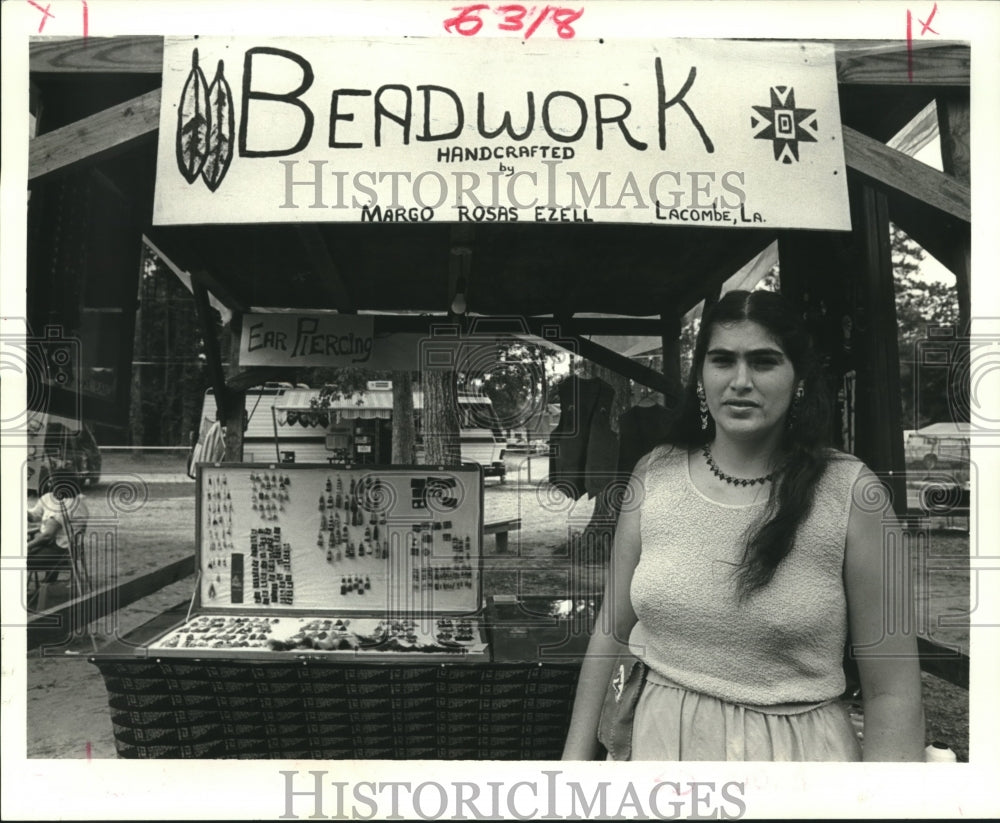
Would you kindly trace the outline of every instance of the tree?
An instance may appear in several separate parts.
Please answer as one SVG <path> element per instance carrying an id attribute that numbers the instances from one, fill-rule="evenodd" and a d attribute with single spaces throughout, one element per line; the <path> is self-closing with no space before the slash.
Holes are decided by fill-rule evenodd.
<path id="1" fill-rule="evenodd" d="M 412 375 L 409 371 L 392 372 L 393 392 L 392 446 L 392 464 L 401 465 L 416 463 L 416 444 L 415 419 L 412 380 Z"/>
<path id="2" fill-rule="evenodd" d="M 936 335 L 935 349 L 948 344 L 948 326 L 953 336 L 959 315 L 957 292 L 954 285 L 920 277 L 920 263 L 925 257 L 924 249 L 894 225 L 891 230 L 891 245 L 895 287 L 903 419 L 905 428 L 919 428 L 933 422 L 952 420 L 956 417 L 948 398 L 954 396 L 952 368 L 939 357 L 927 358 L 921 356 L 921 348 L 931 337 L 930 330 L 936 326 L 945 333 Z"/>
<path id="3" fill-rule="evenodd" d="M 461 462 L 461 454 L 459 438 L 460 426 L 459 422 L 457 376 L 454 371 L 442 369 L 425 369 L 422 374 L 423 402 L 423 436 L 425 456 L 425 463 L 429 465 L 458 466 Z"/>
<path id="4" fill-rule="evenodd" d="M 550 382 L 549 373 L 554 365 L 562 361 L 567 356 L 562 352 L 538 343 L 515 338 L 498 342 L 496 363 L 489 366 L 483 372 L 483 391 L 489 397 L 502 429 L 523 428 L 548 401 Z M 464 385 L 468 378 L 468 374 L 460 385 Z"/>
<path id="5" fill-rule="evenodd" d="M 312 368 L 306 376 L 306 382 L 312 382 L 321 386 L 320 395 L 312 400 L 313 407 L 320 409 L 329 409 L 334 402 L 356 394 L 363 395 L 367 390 L 368 382 L 374 380 L 391 380 L 393 394 L 391 463 L 399 465 L 416 463 L 416 439 L 412 373 L 405 371 L 377 371 L 360 368 Z"/>

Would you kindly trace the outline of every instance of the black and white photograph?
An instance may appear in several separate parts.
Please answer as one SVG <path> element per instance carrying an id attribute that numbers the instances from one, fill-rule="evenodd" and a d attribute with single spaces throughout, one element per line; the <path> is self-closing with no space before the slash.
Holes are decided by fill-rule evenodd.
<path id="1" fill-rule="evenodd" d="M 991 271 L 998 214 L 1000 5 L 975 2 L 762 2 L 363 0 L 256 2 L 120 0 L 7 0 L 3 5 L 2 277 L 0 281 L 4 819 L 586 819 L 998 817 L 992 774 L 1000 764 L 999 521 L 1000 296 Z"/>

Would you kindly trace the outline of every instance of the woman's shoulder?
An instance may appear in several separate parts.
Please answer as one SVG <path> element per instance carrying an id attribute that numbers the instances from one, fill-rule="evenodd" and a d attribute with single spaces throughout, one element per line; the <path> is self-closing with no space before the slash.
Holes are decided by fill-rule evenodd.
<path id="1" fill-rule="evenodd" d="M 664 443 L 654 447 L 638 461 L 632 473 L 642 481 L 649 472 L 661 473 L 677 466 L 688 455 L 685 448 L 668 443 Z"/>
<path id="2" fill-rule="evenodd" d="M 866 467 L 863 461 L 859 458 L 849 453 L 830 447 L 823 449 L 823 454 L 829 466 L 833 467 L 837 470 L 848 472 L 855 471 L 859 471 Z"/>
<path id="3" fill-rule="evenodd" d="M 854 455 L 833 448 L 829 448 L 823 451 L 826 459 L 826 467 L 820 482 L 828 487 L 843 490 L 853 496 L 854 490 L 860 479 L 865 478 L 874 478 L 873 474 L 863 461 Z"/>
<path id="4" fill-rule="evenodd" d="M 648 465 L 659 464 L 666 464 L 677 462 L 688 455 L 688 450 L 681 446 L 670 443 L 661 443 L 653 448 L 643 459 Z"/>

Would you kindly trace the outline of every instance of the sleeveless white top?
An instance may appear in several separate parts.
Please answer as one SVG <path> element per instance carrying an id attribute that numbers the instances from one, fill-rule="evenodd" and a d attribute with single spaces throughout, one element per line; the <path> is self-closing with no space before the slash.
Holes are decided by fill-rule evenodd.
<path id="1" fill-rule="evenodd" d="M 800 526 L 793 548 L 778 567 L 770 583 L 739 603 L 735 570 L 742 557 L 747 527 L 763 514 L 766 500 L 748 505 L 718 504 L 701 493 L 691 481 L 686 450 L 659 446 L 648 459 L 641 517 L 642 551 L 631 585 L 631 601 L 638 620 L 628 640 L 631 648 L 656 674 L 682 687 L 742 705 L 761 706 L 834 700 L 846 688 L 842 662 L 847 633 L 846 599 L 843 580 L 844 551 L 854 485 L 863 464 L 853 457 L 835 452 L 817 486 L 812 511 Z"/>

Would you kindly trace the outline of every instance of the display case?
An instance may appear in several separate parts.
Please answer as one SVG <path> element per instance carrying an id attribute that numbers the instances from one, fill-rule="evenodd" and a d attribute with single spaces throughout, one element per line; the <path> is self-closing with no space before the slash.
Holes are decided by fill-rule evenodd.
<path id="1" fill-rule="evenodd" d="M 483 486 L 481 468 L 474 464 L 455 468 L 280 464 L 199 465 L 196 490 L 196 582 L 187 619 L 137 651 L 158 656 L 268 658 L 282 655 L 357 658 L 369 661 L 488 659 L 488 645 L 482 617 Z"/>
<path id="2" fill-rule="evenodd" d="M 451 469 L 289 464 L 201 465 L 197 475 L 196 581 L 192 598 L 103 647 L 89 659 L 100 670 L 108 692 L 114 738 L 120 758 L 305 758 L 558 759 L 569 723 L 579 669 L 600 600 L 566 595 L 483 595 L 483 476 L 478 464 Z"/>

